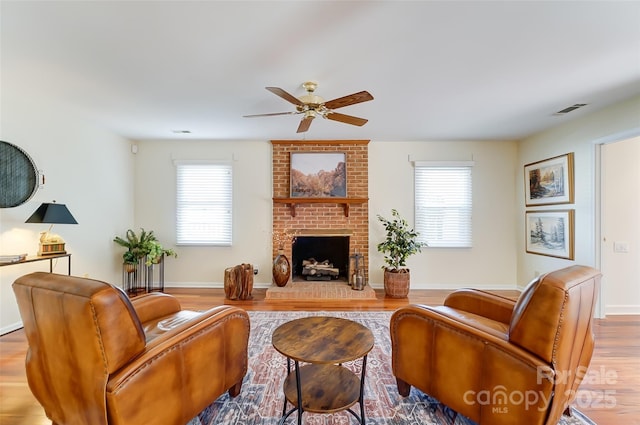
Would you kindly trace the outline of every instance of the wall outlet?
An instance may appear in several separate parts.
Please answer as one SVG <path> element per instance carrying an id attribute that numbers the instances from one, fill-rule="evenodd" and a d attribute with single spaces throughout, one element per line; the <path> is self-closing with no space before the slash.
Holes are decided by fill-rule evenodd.
<path id="1" fill-rule="evenodd" d="M 257 266 L 254 266 L 253 270 L 253 274 L 256 275 L 257 275 L 259 271 Z"/>
<path id="2" fill-rule="evenodd" d="M 613 247 L 614 252 L 619 253 L 628 253 L 629 251 L 629 243 L 627 242 L 618 241 L 614 242 Z"/>

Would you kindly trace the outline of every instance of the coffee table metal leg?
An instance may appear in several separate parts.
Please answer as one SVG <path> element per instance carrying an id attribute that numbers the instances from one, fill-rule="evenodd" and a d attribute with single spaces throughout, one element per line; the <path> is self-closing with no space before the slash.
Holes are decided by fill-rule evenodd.
<path id="1" fill-rule="evenodd" d="M 283 405 L 283 417 L 284 417 L 288 416 L 286 414 L 287 401 L 286 396 L 285 394 Z M 289 358 L 287 358 L 287 376 L 290 374 L 291 370 L 291 359 Z"/>
<path id="2" fill-rule="evenodd" d="M 367 356 L 366 354 L 363 358 L 362 365 L 361 381 L 360 390 L 360 409 L 361 425 L 365 425 L 365 421 L 364 400 L 364 394 L 365 378 L 366 372 Z"/>
<path id="3" fill-rule="evenodd" d="M 297 406 L 295 406 L 288 412 L 286 411 L 287 403 L 287 399 L 285 394 L 283 409 L 283 414 L 282 418 L 278 421 L 278 425 L 283 425 L 288 417 L 296 410 L 298 414 L 297 425 L 302 425 L 302 412 L 303 414 L 302 404 L 301 383 L 299 362 L 296 360 L 294 361 L 296 377 L 297 395 Z M 291 371 L 291 359 L 287 357 L 287 377 Z"/>
<path id="4" fill-rule="evenodd" d="M 300 369 L 298 360 L 294 360 L 296 377 L 297 394 L 298 424 L 298 425 L 302 425 L 302 412 L 303 414 L 302 405 L 302 395 L 301 386 Z"/>

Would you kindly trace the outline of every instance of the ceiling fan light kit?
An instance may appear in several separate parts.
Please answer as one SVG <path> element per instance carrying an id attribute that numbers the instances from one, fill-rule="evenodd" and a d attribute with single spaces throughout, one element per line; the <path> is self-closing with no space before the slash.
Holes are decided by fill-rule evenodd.
<path id="1" fill-rule="evenodd" d="M 325 102 L 323 98 L 315 94 L 318 84 L 317 82 L 308 81 L 301 84 L 307 93 L 299 98 L 297 98 L 279 87 L 266 87 L 267 90 L 275 94 L 285 100 L 295 105 L 297 111 L 248 115 L 243 116 L 248 118 L 270 116 L 300 114 L 304 115 L 297 129 L 297 133 L 307 132 L 310 127 L 312 120 L 318 116 L 327 119 L 352 125 L 361 126 L 367 123 L 367 119 L 357 117 L 334 112 L 334 109 L 336 109 L 368 101 L 373 100 L 373 96 L 366 91 L 359 92 Z"/>

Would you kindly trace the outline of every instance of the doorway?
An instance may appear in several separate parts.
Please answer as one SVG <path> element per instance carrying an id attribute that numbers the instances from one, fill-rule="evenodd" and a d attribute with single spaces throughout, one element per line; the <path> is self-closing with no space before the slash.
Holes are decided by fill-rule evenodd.
<path id="1" fill-rule="evenodd" d="M 600 302 L 600 318 L 610 314 L 640 314 L 640 222 L 639 218 L 640 204 L 640 135 L 632 138 L 596 145 L 599 159 L 599 185 L 600 191 L 598 204 L 600 217 L 599 224 L 599 268 L 603 273 Z"/>

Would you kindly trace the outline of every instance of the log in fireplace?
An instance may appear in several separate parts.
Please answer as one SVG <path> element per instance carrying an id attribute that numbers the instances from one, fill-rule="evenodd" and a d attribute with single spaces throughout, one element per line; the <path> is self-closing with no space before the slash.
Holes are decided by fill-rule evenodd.
<path id="1" fill-rule="evenodd" d="M 308 280 L 315 281 L 338 280 L 348 282 L 349 252 L 349 236 L 297 236 L 292 246 L 292 277 L 294 281 Z"/>

